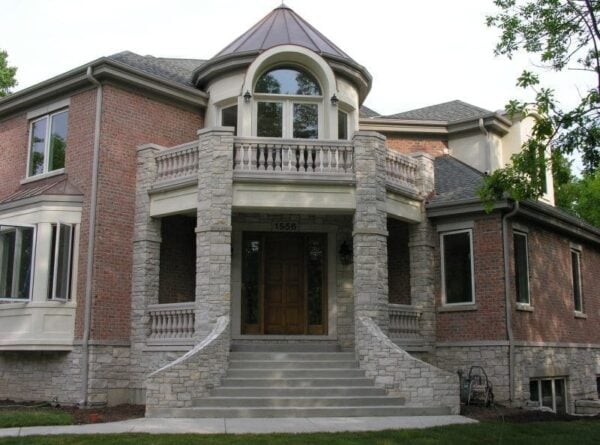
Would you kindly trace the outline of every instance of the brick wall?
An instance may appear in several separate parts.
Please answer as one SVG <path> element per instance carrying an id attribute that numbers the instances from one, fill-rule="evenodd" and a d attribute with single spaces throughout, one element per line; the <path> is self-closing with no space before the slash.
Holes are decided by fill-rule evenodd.
<path id="1" fill-rule="evenodd" d="M 393 219 L 388 218 L 388 275 L 389 297 L 390 303 L 403 304 L 411 305 L 410 272 L 410 254 L 408 244 L 409 233 L 407 224 Z"/>
<path id="2" fill-rule="evenodd" d="M 408 154 L 418 152 L 425 152 L 435 157 L 437 157 L 448 153 L 448 141 L 440 138 L 420 135 L 416 136 L 398 135 L 394 133 L 384 133 L 387 139 L 386 142 L 386 146 L 391 149 L 401 153 Z"/>
<path id="3" fill-rule="evenodd" d="M 19 188 L 19 180 L 25 177 L 27 158 L 27 147 L 28 127 L 25 113 L 0 121 L 0 199 L 3 199 L 15 191 Z"/>
<path id="4" fill-rule="evenodd" d="M 170 216 L 162 219 L 161 228 L 161 237 L 159 291 L 159 304 L 183 302 L 190 302 L 195 300 L 196 251 L 195 232 L 196 222 L 195 218 L 183 216 Z"/>
<path id="5" fill-rule="evenodd" d="M 474 219 L 473 238 L 473 249 L 475 284 L 475 303 L 478 310 L 471 310 L 452 312 L 440 312 L 441 300 L 441 281 L 439 235 L 436 239 L 436 297 L 438 309 L 437 318 L 437 341 L 444 342 L 480 340 L 506 340 L 504 293 L 503 251 L 502 241 L 501 218 L 499 214 L 493 214 L 488 216 L 479 216 Z"/>
<path id="6" fill-rule="evenodd" d="M 570 240 L 577 244 L 578 241 L 540 227 L 523 221 L 518 221 L 528 228 L 529 269 L 530 279 L 530 292 L 532 312 L 513 309 L 515 340 L 573 343 L 600 343 L 600 332 L 597 328 L 600 324 L 600 299 L 597 292 L 600 287 L 600 249 L 591 245 L 579 242 L 582 247 L 581 256 L 581 264 L 583 304 L 583 311 L 588 318 L 576 318 L 574 312 L 574 304 L 572 292 Z M 513 302 L 516 301 L 514 281 L 514 263 L 510 261 L 513 268 L 513 277 L 511 289 Z M 510 242 L 511 256 L 513 247 Z"/>
<path id="7" fill-rule="evenodd" d="M 203 118 L 199 113 L 182 109 L 138 94 L 107 85 L 104 89 L 101 140 L 97 232 L 94 268 L 94 302 L 91 338 L 99 340 L 120 340 L 129 338 L 130 327 L 132 251 L 136 165 L 136 149 L 139 145 L 150 142 L 166 146 L 172 146 L 196 139 L 196 131 L 203 126 Z"/>

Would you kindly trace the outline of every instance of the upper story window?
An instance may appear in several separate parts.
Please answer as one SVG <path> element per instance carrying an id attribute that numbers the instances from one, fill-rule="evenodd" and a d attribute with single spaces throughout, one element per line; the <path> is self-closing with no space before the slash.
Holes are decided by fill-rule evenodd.
<path id="1" fill-rule="evenodd" d="M 58 170 L 64 168 L 66 147 L 68 114 L 68 110 L 62 110 L 57 112 L 45 115 L 36 119 L 31 122 L 30 131 L 29 159 L 28 168 L 28 176 L 34 176 Z"/>
<path id="2" fill-rule="evenodd" d="M 322 90 L 314 76 L 303 70 L 296 68 L 280 67 L 266 72 L 257 81 L 254 89 L 256 105 L 256 135 L 260 137 L 315 139 L 319 138 L 319 129 L 322 125 Z"/>
<path id="3" fill-rule="evenodd" d="M 473 261 L 472 254 L 473 250 L 472 243 L 472 233 L 470 229 L 443 233 L 441 235 L 442 275 L 442 296 L 443 304 L 467 304 L 474 303 Z"/>

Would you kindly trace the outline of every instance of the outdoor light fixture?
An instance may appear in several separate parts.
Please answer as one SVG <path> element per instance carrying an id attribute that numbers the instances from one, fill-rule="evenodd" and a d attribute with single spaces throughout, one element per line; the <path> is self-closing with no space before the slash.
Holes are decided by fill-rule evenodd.
<path id="1" fill-rule="evenodd" d="M 340 262 L 344 265 L 349 265 L 353 263 L 353 251 L 352 247 L 348 242 L 347 240 L 344 240 L 340 246 L 339 250 Z"/>
<path id="2" fill-rule="evenodd" d="M 334 106 L 336 106 L 339 100 L 335 94 L 333 94 L 330 100 L 331 100 L 331 104 Z"/>
<path id="3" fill-rule="evenodd" d="M 252 97 L 251 93 L 247 90 L 244 95 L 243 98 L 245 103 L 249 103 Z"/>

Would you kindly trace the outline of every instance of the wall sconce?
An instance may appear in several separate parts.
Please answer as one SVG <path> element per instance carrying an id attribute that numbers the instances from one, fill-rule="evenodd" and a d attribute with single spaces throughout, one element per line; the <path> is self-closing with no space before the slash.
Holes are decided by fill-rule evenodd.
<path id="1" fill-rule="evenodd" d="M 331 104 L 334 106 L 336 106 L 338 104 L 339 100 L 335 94 L 333 94 L 330 100 L 331 100 Z"/>
<path id="2" fill-rule="evenodd" d="M 344 265 L 349 265 L 353 263 L 353 249 L 351 245 L 352 244 L 349 244 L 347 240 L 344 240 L 340 246 L 339 250 L 340 262 Z"/>
<path id="3" fill-rule="evenodd" d="M 245 103 L 249 103 L 252 97 L 251 93 L 247 90 L 243 96 L 244 100 Z"/>

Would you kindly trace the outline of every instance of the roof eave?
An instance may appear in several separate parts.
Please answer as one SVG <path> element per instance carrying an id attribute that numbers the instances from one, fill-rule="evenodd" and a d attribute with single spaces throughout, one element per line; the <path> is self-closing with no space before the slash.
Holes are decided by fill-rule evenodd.
<path id="1" fill-rule="evenodd" d="M 132 67 L 126 64 L 103 57 L 12 94 L 0 100 L 0 118 L 19 110 L 78 89 L 92 85 L 86 74 L 88 66 L 92 67 L 94 76 L 100 79 L 111 79 L 126 83 L 192 106 L 203 107 L 207 105 L 208 95 L 202 91 L 153 75 Z"/>

